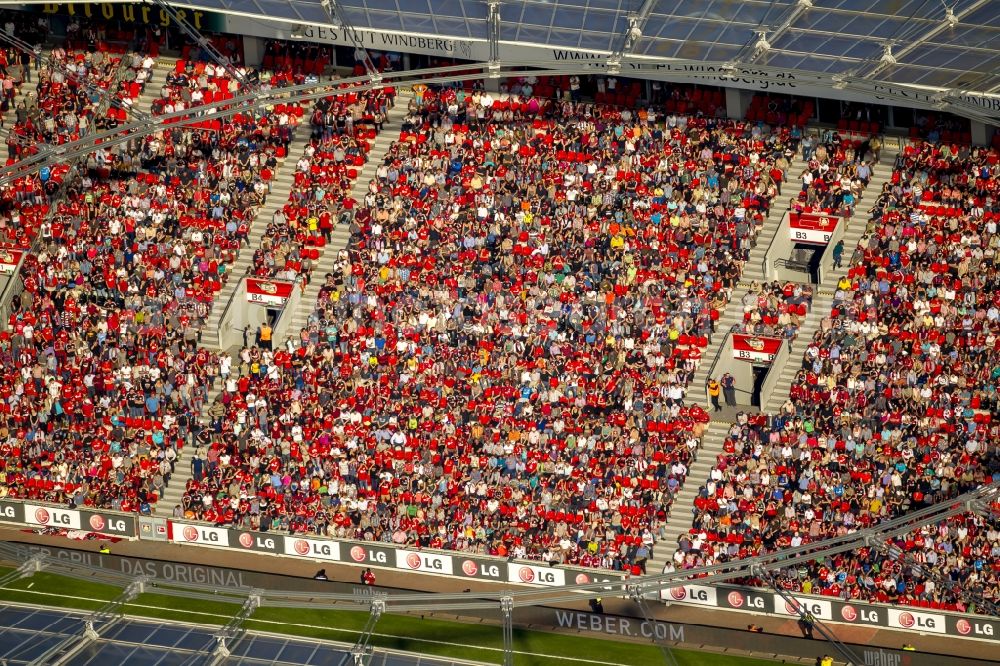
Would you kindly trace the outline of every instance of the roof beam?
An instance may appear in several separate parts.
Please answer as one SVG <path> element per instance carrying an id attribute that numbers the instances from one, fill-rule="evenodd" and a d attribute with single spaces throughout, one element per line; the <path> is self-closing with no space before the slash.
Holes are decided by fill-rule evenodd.
<path id="1" fill-rule="evenodd" d="M 500 67 L 499 38 L 500 39 L 500 0 L 487 0 L 488 10 L 488 18 L 487 22 L 488 36 L 489 56 L 488 67 L 491 78 L 498 78 Z"/>
<path id="2" fill-rule="evenodd" d="M 798 0 L 795 4 L 789 6 L 784 17 L 778 26 L 770 30 L 758 31 L 758 39 L 752 46 L 749 44 L 745 45 L 740 55 L 736 60 L 736 64 L 752 64 L 756 62 L 770 50 L 771 46 L 789 30 L 796 20 L 813 7 L 813 0 Z"/>
<path id="3" fill-rule="evenodd" d="M 657 3 L 657 0 L 645 0 L 637 12 L 627 17 L 627 25 L 618 41 L 618 45 L 608 58 L 607 65 L 610 74 L 616 74 L 620 72 L 622 58 L 632 53 L 637 43 L 642 37 L 644 28 L 650 14 Z"/>
<path id="4" fill-rule="evenodd" d="M 948 29 L 952 29 L 964 18 L 994 0 L 976 0 L 960 12 L 956 13 L 946 13 L 939 23 L 894 52 L 890 51 L 890 46 L 886 45 L 886 53 L 877 61 L 868 61 L 872 66 L 868 71 L 864 71 L 864 66 L 853 72 L 851 75 L 871 79 L 877 76 L 888 68 L 893 67 L 904 57 Z"/>

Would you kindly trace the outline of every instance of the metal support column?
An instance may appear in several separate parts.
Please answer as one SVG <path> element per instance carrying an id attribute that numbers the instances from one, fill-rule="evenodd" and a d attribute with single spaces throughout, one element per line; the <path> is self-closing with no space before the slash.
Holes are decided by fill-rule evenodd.
<path id="1" fill-rule="evenodd" d="M 513 666 L 514 662 L 513 649 L 513 616 L 514 600 L 508 591 L 500 597 L 500 603 L 503 623 L 502 624 L 504 653 L 503 666 Z"/>
<path id="2" fill-rule="evenodd" d="M 332 28 L 341 27 L 346 35 L 348 40 L 355 47 L 355 59 L 361 61 L 372 83 L 379 84 L 382 80 L 382 75 L 372 61 L 364 45 L 363 40 L 359 35 L 350 21 L 346 11 L 341 7 L 337 0 L 321 0 L 321 5 L 329 20 Z"/>
<path id="3" fill-rule="evenodd" d="M 626 586 L 627 595 L 637 604 L 644 620 L 651 631 L 653 643 L 657 645 L 662 651 L 664 658 L 664 663 L 670 666 L 679 666 L 671 648 L 665 638 L 661 640 L 658 636 L 655 625 L 656 621 L 648 605 L 646 597 L 651 591 L 642 583 L 637 583 Z"/>
<path id="4" fill-rule="evenodd" d="M 224 68 L 228 74 L 249 91 L 258 89 L 259 86 L 249 81 L 243 72 L 239 71 L 233 64 L 230 58 L 219 52 L 208 38 L 203 35 L 194 27 L 179 15 L 175 8 L 166 0 L 152 0 L 177 26 L 184 34 L 206 52 L 213 61 Z"/>
<path id="5" fill-rule="evenodd" d="M 371 638 L 380 618 L 385 611 L 387 595 L 383 593 L 374 593 L 369 608 L 369 616 L 367 621 L 350 653 L 340 662 L 340 666 L 366 666 L 370 664 L 373 651 L 371 644 Z"/>

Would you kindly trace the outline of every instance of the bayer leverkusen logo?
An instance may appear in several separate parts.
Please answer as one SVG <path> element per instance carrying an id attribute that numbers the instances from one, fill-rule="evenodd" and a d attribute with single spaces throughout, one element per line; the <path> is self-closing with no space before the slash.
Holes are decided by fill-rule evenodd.
<path id="1" fill-rule="evenodd" d="M 757 337 L 752 338 L 748 339 L 747 344 L 755 351 L 759 352 L 764 350 L 765 344 L 763 340 Z"/>

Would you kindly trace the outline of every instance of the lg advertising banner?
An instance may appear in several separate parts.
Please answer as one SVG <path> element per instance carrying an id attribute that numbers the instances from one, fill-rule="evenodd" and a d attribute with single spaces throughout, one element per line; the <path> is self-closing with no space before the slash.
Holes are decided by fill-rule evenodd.
<path id="1" fill-rule="evenodd" d="M 347 551 L 348 557 L 342 559 L 344 562 L 385 567 L 393 566 L 390 564 L 395 561 L 392 548 L 370 545 L 353 545 Z M 347 548 L 347 543 L 342 545 Z"/>
<path id="2" fill-rule="evenodd" d="M 796 596 L 792 598 L 800 604 L 804 611 L 811 614 L 818 619 L 823 620 L 834 620 L 832 605 L 827 600 L 808 597 L 804 597 Z M 782 596 L 775 594 L 773 597 L 775 613 L 781 615 L 800 616 L 799 612 L 791 602 L 785 600 Z"/>
<path id="3" fill-rule="evenodd" d="M 514 583 L 529 584 L 548 586 L 561 586 L 565 585 L 565 571 L 561 569 L 513 563 L 507 565 L 508 571 L 508 582 Z"/>
<path id="4" fill-rule="evenodd" d="M 24 523 L 24 516 L 23 505 L 19 503 L 0 500 L 0 521 L 5 522 Z"/>
<path id="5" fill-rule="evenodd" d="M 82 529 L 88 529 L 102 534 L 127 538 L 135 538 L 137 534 L 135 517 L 107 512 L 79 511 Z"/>
<path id="6" fill-rule="evenodd" d="M 0 248 L 0 274 L 11 275 L 15 272 L 23 254 L 23 250 L 19 250 Z"/>
<path id="7" fill-rule="evenodd" d="M 717 590 L 713 587 L 694 585 L 684 585 L 661 591 L 661 599 L 668 601 L 674 601 L 685 602 L 693 604 L 715 607 L 719 605 L 717 599 Z"/>
<path id="8" fill-rule="evenodd" d="M 839 216 L 809 213 L 791 213 L 789 217 L 789 233 L 792 240 L 796 242 L 817 245 L 828 245 L 837 226 L 841 220 Z"/>
<path id="9" fill-rule="evenodd" d="M 283 536 L 267 533 L 248 531 L 237 532 L 233 531 L 230 537 L 232 546 L 255 552 L 259 552 L 271 554 L 279 554 L 279 545 L 283 539 Z"/>
<path id="10" fill-rule="evenodd" d="M 781 346 L 782 342 L 781 338 L 755 336 L 733 333 L 733 354 L 735 359 L 768 363 L 773 361 Z"/>
<path id="11" fill-rule="evenodd" d="M 335 562 L 341 560 L 341 551 L 339 542 L 295 536 L 286 536 L 283 538 L 284 544 L 283 554 L 299 557 Z"/>
<path id="12" fill-rule="evenodd" d="M 945 616 L 940 614 L 924 612 L 915 610 L 890 608 L 886 610 L 888 615 L 888 626 L 892 627 L 917 631 L 943 634 L 947 633 Z"/>
<path id="13" fill-rule="evenodd" d="M 453 571 L 452 556 L 412 551 L 395 550 L 395 567 L 400 569 L 452 575 Z"/>
<path id="14" fill-rule="evenodd" d="M 266 280 L 251 278 L 246 279 L 246 294 L 248 302 L 272 306 L 283 306 L 291 295 L 294 284 L 290 282 L 284 282 L 273 280 Z"/>
<path id="15" fill-rule="evenodd" d="M 229 538 L 230 530 L 223 528 L 202 525 L 186 524 L 170 521 L 168 525 L 168 540 L 178 543 L 191 543 L 221 547 L 230 547 Z"/>
<path id="16" fill-rule="evenodd" d="M 472 558 L 467 558 L 462 561 L 457 572 L 461 577 L 488 580 L 498 582 L 504 582 L 506 572 L 507 564 L 491 560 Z"/>
<path id="17" fill-rule="evenodd" d="M 78 530 L 82 528 L 79 511 L 52 507 L 46 507 L 29 504 L 24 504 L 24 521 L 29 524 Z"/>

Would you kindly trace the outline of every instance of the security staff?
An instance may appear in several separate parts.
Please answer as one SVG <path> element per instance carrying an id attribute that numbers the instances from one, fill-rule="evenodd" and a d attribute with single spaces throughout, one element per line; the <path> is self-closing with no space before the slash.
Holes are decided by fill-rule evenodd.
<path id="1" fill-rule="evenodd" d="M 714 411 L 716 412 L 723 411 L 720 403 L 721 385 L 713 377 L 708 384 L 708 391 Z"/>

